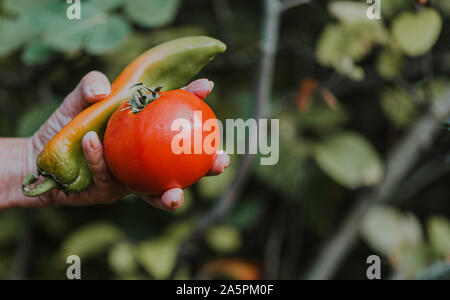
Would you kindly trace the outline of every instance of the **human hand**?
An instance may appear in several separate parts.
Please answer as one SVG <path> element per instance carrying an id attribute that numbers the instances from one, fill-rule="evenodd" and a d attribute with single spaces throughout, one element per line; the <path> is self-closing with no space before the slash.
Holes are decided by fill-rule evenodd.
<path id="1" fill-rule="evenodd" d="M 129 192 L 121 183 L 114 179 L 107 167 L 103 154 L 103 147 L 98 136 L 95 132 L 89 132 L 84 137 L 82 142 L 84 153 L 94 177 L 94 184 L 87 190 L 81 193 L 67 195 L 63 192 L 55 190 L 37 198 L 30 198 L 24 197 L 18 201 L 18 206 L 32 207 L 39 206 L 64 205 L 82 206 L 98 204 L 109 204 L 117 201 Z M 79 113 L 90 105 L 107 97 L 111 91 L 110 83 L 104 74 L 94 71 L 86 75 L 72 93 L 65 99 L 63 103 L 33 137 L 29 141 L 30 145 L 28 149 L 25 169 L 24 174 L 35 172 L 35 158 L 40 153 L 47 142 L 52 138 Z M 166 192 L 160 197 L 152 197 L 141 195 L 143 199 L 155 207 L 165 210 L 173 211 L 179 208 L 184 200 L 182 189 L 173 189 Z M 212 91 L 214 84 L 206 79 L 200 79 L 188 85 L 185 89 L 203 99 Z M 217 156 L 212 168 L 208 175 L 219 175 L 228 165 L 230 160 L 227 154 L 220 152 Z"/>

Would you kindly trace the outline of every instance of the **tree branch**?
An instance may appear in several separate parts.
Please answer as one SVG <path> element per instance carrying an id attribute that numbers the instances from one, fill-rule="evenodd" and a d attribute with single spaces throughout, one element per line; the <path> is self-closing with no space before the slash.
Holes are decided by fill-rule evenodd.
<path id="1" fill-rule="evenodd" d="M 397 187 L 405 178 L 418 160 L 422 152 L 432 146 L 433 141 L 440 130 L 445 119 L 450 113 L 450 88 L 440 98 L 433 101 L 428 113 L 423 116 L 404 139 L 400 141 L 389 156 L 387 163 L 387 168 L 384 181 L 370 192 L 364 195 L 359 199 L 347 218 L 331 239 L 324 244 L 318 256 L 307 275 L 307 279 L 328 279 L 333 276 L 356 242 L 359 231 L 359 226 L 367 211 L 375 204 L 388 201 L 390 200 Z"/>
<path id="2" fill-rule="evenodd" d="M 274 280 L 279 279 L 280 275 L 280 270 L 282 255 L 283 242 L 286 236 L 286 225 L 287 225 L 285 213 L 278 207 L 278 211 L 274 217 L 272 223 L 269 235 L 267 239 L 266 245 L 264 262 L 266 267 L 265 279 L 270 280 Z"/>
<path id="3" fill-rule="evenodd" d="M 449 157 L 440 157 L 439 159 L 435 159 L 421 167 L 409 178 L 402 185 L 395 193 L 391 201 L 397 203 L 395 204 L 400 204 L 407 201 L 428 187 L 432 184 L 450 173 L 450 162 L 448 161 Z"/>

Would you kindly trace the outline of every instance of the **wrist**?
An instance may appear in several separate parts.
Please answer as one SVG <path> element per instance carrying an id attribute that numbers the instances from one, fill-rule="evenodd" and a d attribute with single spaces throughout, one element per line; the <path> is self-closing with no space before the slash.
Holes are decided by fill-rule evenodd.
<path id="1" fill-rule="evenodd" d="M 25 198 L 22 193 L 21 184 L 24 177 L 31 173 L 35 172 L 35 158 L 36 156 L 32 138 L 12 138 L 10 139 L 0 139 L 0 162 L 2 166 L 2 170 L 0 170 L 0 181 L 2 188 L 0 203 L 0 210 L 3 209 L 20 206 L 20 203 L 23 203 Z"/>
<path id="2" fill-rule="evenodd" d="M 23 164 L 22 168 L 23 176 L 26 176 L 30 174 L 35 173 L 37 172 L 36 161 L 38 155 L 42 150 L 43 146 L 41 146 L 39 142 L 38 144 L 36 136 L 32 136 L 34 137 L 27 138 L 23 140 L 22 151 Z"/>

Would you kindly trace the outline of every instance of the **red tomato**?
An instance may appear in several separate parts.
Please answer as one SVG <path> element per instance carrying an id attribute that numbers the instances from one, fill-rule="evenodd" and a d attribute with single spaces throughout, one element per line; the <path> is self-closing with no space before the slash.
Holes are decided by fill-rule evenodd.
<path id="1" fill-rule="evenodd" d="M 211 136 L 213 129 L 203 130 L 203 126 L 205 122 L 212 119 L 218 130 L 218 124 L 215 114 L 205 102 L 196 96 L 184 90 L 161 92 L 159 98 L 145 107 L 142 111 L 136 114 L 127 109 L 128 103 L 124 103 L 113 115 L 108 124 L 104 139 L 105 159 L 112 174 L 122 183 L 134 192 L 152 195 L 160 195 L 167 190 L 175 188 L 185 188 L 193 184 L 205 175 L 211 168 L 216 156 L 215 152 L 220 147 L 220 133 L 215 133 L 217 138 L 212 144 L 214 151 L 205 151 L 202 146 L 200 153 L 196 155 L 194 139 L 196 135 L 204 141 L 206 137 Z M 180 129 L 172 130 L 172 123 L 179 119 L 187 120 L 191 127 L 191 148 L 190 154 L 177 154 L 172 151 L 172 142 L 175 137 L 180 134 Z M 201 127 L 199 121 L 199 112 L 201 112 Z"/>

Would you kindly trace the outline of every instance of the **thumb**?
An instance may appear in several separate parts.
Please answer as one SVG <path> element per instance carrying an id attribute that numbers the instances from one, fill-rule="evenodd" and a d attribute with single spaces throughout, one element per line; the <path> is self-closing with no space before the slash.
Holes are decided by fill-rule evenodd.
<path id="1" fill-rule="evenodd" d="M 184 89 L 189 92 L 195 95 L 201 99 L 205 99 L 212 91 L 214 87 L 214 83 L 213 82 L 206 79 L 200 79 L 191 83 L 187 86 L 182 89 Z"/>
<path id="2" fill-rule="evenodd" d="M 85 76 L 83 78 L 75 89 L 69 94 L 61 105 L 35 135 L 35 139 L 37 143 L 41 148 L 66 125 L 77 115 L 91 104 L 103 99 L 109 95 L 111 91 L 110 83 L 106 76 L 102 73 L 96 71 L 92 71 Z"/>
<path id="3" fill-rule="evenodd" d="M 113 179 L 107 167 L 103 154 L 103 147 L 101 142 L 96 132 L 91 131 L 86 134 L 83 138 L 82 143 L 83 150 L 90 169 L 93 175 L 95 184 L 99 187 L 106 186 L 113 181 Z"/>

